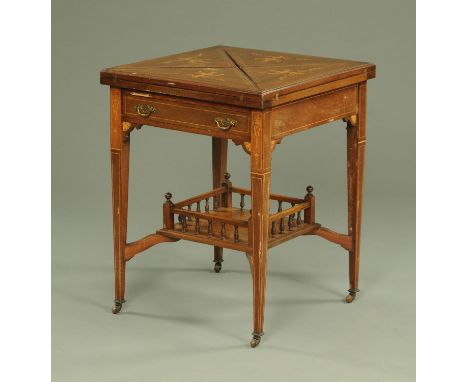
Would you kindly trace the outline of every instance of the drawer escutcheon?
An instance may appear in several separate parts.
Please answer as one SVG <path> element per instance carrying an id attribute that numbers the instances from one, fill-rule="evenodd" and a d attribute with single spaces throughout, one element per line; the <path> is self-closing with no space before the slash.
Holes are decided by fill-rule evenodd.
<path id="1" fill-rule="evenodd" d="M 220 130 L 226 131 L 230 129 L 232 127 L 237 125 L 238 121 L 233 119 L 227 118 L 216 117 L 214 120 Z"/>

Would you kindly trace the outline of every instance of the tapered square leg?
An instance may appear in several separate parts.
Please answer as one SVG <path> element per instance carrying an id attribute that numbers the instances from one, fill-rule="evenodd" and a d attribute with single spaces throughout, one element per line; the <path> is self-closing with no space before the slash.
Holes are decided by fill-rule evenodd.
<path id="1" fill-rule="evenodd" d="M 212 166 L 213 184 L 213 188 L 220 188 L 224 179 L 224 175 L 227 171 L 227 155 L 228 143 L 227 139 L 212 137 Z M 221 271 L 223 259 L 223 248 L 215 246 L 214 249 L 214 260 L 215 264 L 214 269 L 217 274 Z M 216 205 L 220 205 L 221 200 L 219 197 Z"/>
<path id="2" fill-rule="evenodd" d="M 269 206 L 271 167 L 271 133 L 269 123 L 269 112 L 252 112 L 251 145 L 251 204 L 250 243 L 252 248 L 251 261 L 251 267 L 253 282 L 253 337 L 250 345 L 255 348 L 259 343 L 263 334 L 267 260 L 268 234 Z"/>
<path id="3" fill-rule="evenodd" d="M 362 208 L 362 200 L 364 177 L 364 162 L 366 139 L 366 84 L 364 83 L 359 85 L 359 99 L 358 114 L 349 119 L 347 125 L 347 157 L 348 201 L 348 233 L 352 239 L 352 249 L 349 253 L 349 276 L 350 284 L 349 293 L 345 301 L 349 303 L 354 300 L 359 289 L 359 273 L 360 251 L 361 226 Z"/>
<path id="4" fill-rule="evenodd" d="M 128 195 L 129 161 L 130 139 L 130 133 L 124 132 L 121 117 L 121 91 L 117 88 L 111 88 L 110 98 L 111 104 L 110 127 L 111 161 L 112 185 L 113 223 L 114 247 L 115 298 L 114 302 L 113 313 L 118 313 L 121 309 L 124 300 L 125 288 L 125 265 L 124 252 L 126 243 L 127 229 Z"/>

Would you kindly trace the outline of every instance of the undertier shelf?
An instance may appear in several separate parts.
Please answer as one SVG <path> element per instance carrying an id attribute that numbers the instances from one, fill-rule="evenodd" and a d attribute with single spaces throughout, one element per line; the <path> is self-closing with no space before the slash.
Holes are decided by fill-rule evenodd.
<path id="1" fill-rule="evenodd" d="M 158 231 L 159 234 L 175 239 L 182 239 L 251 253 L 252 227 L 252 222 L 250 210 L 245 208 L 245 198 L 251 195 L 251 190 L 233 187 L 229 181 L 228 173 L 222 187 L 177 203 L 173 203 L 171 193 L 166 194 L 166 203 L 164 203 L 164 228 Z M 268 222 L 268 247 L 270 248 L 299 236 L 312 233 L 321 227 L 314 222 L 315 199 L 312 194 L 313 189 L 309 185 L 305 198 L 296 198 L 274 194 L 270 194 L 270 206 L 276 212 L 270 212 Z M 233 206 L 233 194 L 240 194 L 237 198 L 240 202 L 238 207 Z"/>

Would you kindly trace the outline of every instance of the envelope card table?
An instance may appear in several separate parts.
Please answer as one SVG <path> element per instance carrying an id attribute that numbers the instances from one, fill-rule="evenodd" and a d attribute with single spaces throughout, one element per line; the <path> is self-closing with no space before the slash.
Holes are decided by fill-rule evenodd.
<path id="1" fill-rule="evenodd" d="M 110 141 L 112 184 L 115 279 L 115 298 L 113 312 L 118 314 L 124 301 L 126 263 L 139 253 L 157 244 L 184 240 L 211 245 L 214 249 L 214 272 L 221 272 L 224 247 L 245 253 L 249 263 L 253 282 L 253 329 L 251 347 L 257 347 L 263 334 L 268 249 L 303 235 L 315 235 L 342 246 L 349 254 L 349 289 L 345 301 L 351 303 L 358 292 L 364 158 L 366 139 L 366 81 L 375 77 L 375 64 L 323 57 L 222 46 L 207 48 L 105 69 L 100 72 L 100 83 L 110 86 Z M 171 192 L 164 195 L 162 228 L 134 242 L 127 243 L 127 221 L 130 137 L 134 129 L 140 129 L 142 125 L 175 130 L 179 132 L 209 136 L 212 140 L 212 190 L 183 200 L 174 200 Z M 346 123 L 347 147 L 348 232 L 339 233 L 323 226 L 315 220 L 315 199 L 312 186 L 307 186 L 305 197 L 270 193 L 271 159 L 276 145 L 289 136 L 336 120 L 342 120 Z M 250 188 L 241 188 L 234 186 L 227 171 L 227 157 L 228 139 L 240 145 L 250 157 Z"/>

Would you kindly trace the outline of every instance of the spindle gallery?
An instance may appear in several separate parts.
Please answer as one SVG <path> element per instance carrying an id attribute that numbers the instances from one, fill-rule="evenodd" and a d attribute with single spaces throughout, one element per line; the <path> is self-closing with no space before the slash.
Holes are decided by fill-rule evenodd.
<path id="1" fill-rule="evenodd" d="M 185 240 L 214 246 L 214 273 L 222 270 L 224 247 L 245 253 L 250 267 L 253 283 L 253 331 L 250 346 L 257 347 L 263 334 L 267 253 L 268 249 L 302 235 L 316 235 L 341 246 L 348 253 L 349 269 L 349 289 L 345 301 L 351 303 L 358 292 L 364 157 L 366 138 L 366 96 L 367 80 L 375 77 L 375 65 L 362 62 L 221 46 L 208 48 L 101 70 L 101 83 L 110 86 L 110 132 L 114 243 L 115 296 L 113 313 L 119 313 L 125 300 L 125 264 L 136 255 L 157 244 Z M 208 136 L 212 138 L 212 189 L 202 194 L 177 202 L 177 195 L 167 192 L 162 202 L 163 216 L 162 228 L 134 242 L 127 243 L 128 182 L 131 133 L 143 125 Z M 271 161 L 273 150 L 289 136 L 337 120 L 345 121 L 347 141 L 348 232 L 340 234 L 316 222 L 314 188 L 307 185 L 304 197 L 292 197 L 270 193 Z M 240 145 L 250 157 L 250 188 L 240 188 L 233 185 L 227 169 L 228 140 Z M 308 174 L 297 182 L 308 184 Z M 303 161 L 309 157 L 305 152 Z"/>

